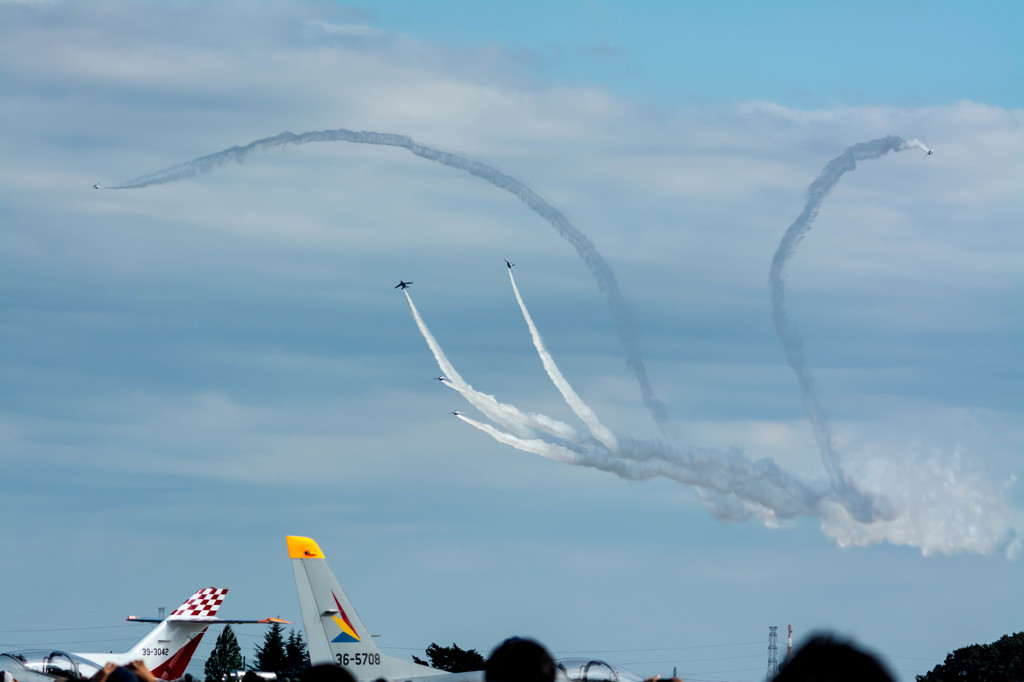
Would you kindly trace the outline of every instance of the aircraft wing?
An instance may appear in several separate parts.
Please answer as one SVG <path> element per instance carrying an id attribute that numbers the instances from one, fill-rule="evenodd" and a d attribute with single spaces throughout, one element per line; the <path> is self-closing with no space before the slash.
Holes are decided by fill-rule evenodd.
<path id="1" fill-rule="evenodd" d="M 210 624 L 249 624 L 270 623 L 293 624 L 289 621 L 278 618 L 268 618 L 256 620 L 252 619 L 224 619 L 212 617 L 178 617 L 175 622 L 184 622 Z M 150 623 L 159 623 L 164 621 L 157 618 L 141 618 L 134 616 L 129 616 L 126 620 L 131 622 Z"/>

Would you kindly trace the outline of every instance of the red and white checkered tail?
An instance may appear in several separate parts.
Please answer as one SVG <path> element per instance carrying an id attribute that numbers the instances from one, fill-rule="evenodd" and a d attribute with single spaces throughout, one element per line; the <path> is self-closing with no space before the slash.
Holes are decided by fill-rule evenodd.
<path id="1" fill-rule="evenodd" d="M 199 590 L 165 619 L 159 623 L 125 654 L 79 654 L 93 661 L 98 661 L 100 666 L 109 661 L 121 664 L 141 659 L 158 679 L 171 680 L 182 677 L 207 628 L 218 621 L 216 614 L 228 590 L 210 587 Z"/>
<path id="2" fill-rule="evenodd" d="M 199 590 L 185 602 L 171 613 L 167 620 L 170 621 L 191 620 L 215 617 L 218 610 L 223 601 L 228 589 L 210 587 Z"/>

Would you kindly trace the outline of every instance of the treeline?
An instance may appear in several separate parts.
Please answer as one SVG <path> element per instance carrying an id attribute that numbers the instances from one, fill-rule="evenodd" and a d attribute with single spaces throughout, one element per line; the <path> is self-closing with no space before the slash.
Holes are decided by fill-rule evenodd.
<path id="1" fill-rule="evenodd" d="M 257 645 L 254 658 L 247 668 L 238 641 L 230 625 L 226 625 L 219 636 L 204 667 L 205 682 L 222 682 L 228 675 L 245 669 L 255 671 L 274 673 L 280 680 L 295 680 L 310 664 L 307 646 L 301 633 L 291 629 L 285 638 L 282 624 L 273 623 L 266 633 L 262 645 Z"/>
<path id="2" fill-rule="evenodd" d="M 228 624 L 224 627 L 204 667 L 205 682 L 223 682 L 228 675 L 245 669 L 275 674 L 279 680 L 297 680 L 302 671 L 310 666 L 308 651 L 302 633 L 291 629 L 285 637 L 283 625 L 274 622 L 266 633 L 263 644 L 256 647 L 253 661 L 246 667 L 236 636 Z M 961 648 L 947 655 L 946 660 L 925 674 L 916 676 L 916 682 L 1024 682 L 1024 631 L 1004 636 L 992 644 L 977 644 Z M 485 658 L 474 649 L 464 650 L 453 643 L 449 648 L 432 643 L 426 650 L 426 660 L 413 656 L 414 662 L 449 672 L 461 672 L 483 669 Z"/>
<path id="3" fill-rule="evenodd" d="M 917 682 L 1024 682 L 1024 631 L 1007 635 L 990 644 L 976 644 L 958 649 L 948 655 L 943 663 L 938 665 L 926 674 L 916 676 Z"/>

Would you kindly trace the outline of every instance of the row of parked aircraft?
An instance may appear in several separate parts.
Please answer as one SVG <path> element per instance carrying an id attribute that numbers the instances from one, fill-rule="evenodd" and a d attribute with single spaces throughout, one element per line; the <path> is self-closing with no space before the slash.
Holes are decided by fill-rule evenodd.
<path id="1" fill-rule="evenodd" d="M 293 569 L 306 641 L 311 663 L 337 663 L 345 666 L 359 682 L 372 682 L 382 678 L 391 682 L 483 682 L 483 671 L 451 673 L 382 654 L 345 592 L 334 575 L 317 543 L 309 537 L 289 536 L 285 540 Z M 0 670 L 7 671 L 20 682 L 51 682 L 60 677 L 88 679 L 108 662 L 122 664 L 141 659 L 158 679 L 172 680 L 182 677 L 203 636 L 211 625 L 246 623 L 290 623 L 280 619 L 240 620 L 216 618 L 228 589 L 211 587 L 199 590 L 164 620 L 128 617 L 131 622 L 158 623 L 156 627 L 125 653 L 72 653 L 51 649 L 17 651 L 0 654 Z M 624 669 L 594 659 L 561 659 L 556 662 L 559 670 L 559 682 L 642 682 L 640 677 Z"/>

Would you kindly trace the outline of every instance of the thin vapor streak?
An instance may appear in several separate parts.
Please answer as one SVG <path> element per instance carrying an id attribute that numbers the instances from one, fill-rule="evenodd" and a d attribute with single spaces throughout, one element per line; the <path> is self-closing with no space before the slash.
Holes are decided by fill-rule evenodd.
<path id="1" fill-rule="evenodd" d="M 109 189 L 132 189 L 178 181 L 208 172 L 230 162 L 240 163 L 253 153 L 283 146 L 336 141 L 397 147 L 403 148 L 420 157 L 464 171 L 514 195 L 548 223 L 571 244 L 591 272 L 612 312 L 620 339 L 626 352 L 626 363 L 639 384 L 644 402 L 662 433 L 669 428 L 668 410 L 652 388 L 634 331 L 632 314 L 611 268 L 586 235 L 574 226 L 566 217 L 523 182 L 489 165 L 416 143 L 407 135 L 337 129 L 297 134 L 287 132 L 231 148 L 123 182 Z"/>
<path id="2" fill-rule="evenodd" d="M 843 500 L 848 511 L 861 522 L 886 518 L 892 514 L 885 500 L 876 498 L 862 491 L 845 472 L 833 448 L 830 422 L 818 396 L 814 377 L 804 357 L 802 343 L 786 311 L 785 300 L 784 268 L 814 221 L 824 200 L 841 179 L 844 174 L 855 169 L 859 160 L 876 159 L 890 152 L 915 147 L 927 148 L 918 141 L 908 142 L 895 135 L 853 145 L 828 163 L 807 190 L 807 201 L 801 213 L 785 232 L 771 262 L 769 275 L 773 319 L 787 362 L 796 376 L 806 413 L 812 425 L 824 467 L 832 485 Z"/>
<path id="3" fill-rule="evenodd" d="M 595 437 L 606 447 L 613 452 L 619 448 L 617 440 L 612 432 L 604 426 L 594 412 L 575 391 L 562 374 L 544 344 L 542 338 L 533 321 L 519 292 L 511 266 L 508 272 L 513 291 L 531 335 L 532 341 L 546 371 L 555 386 L 569 406 Z"/>

